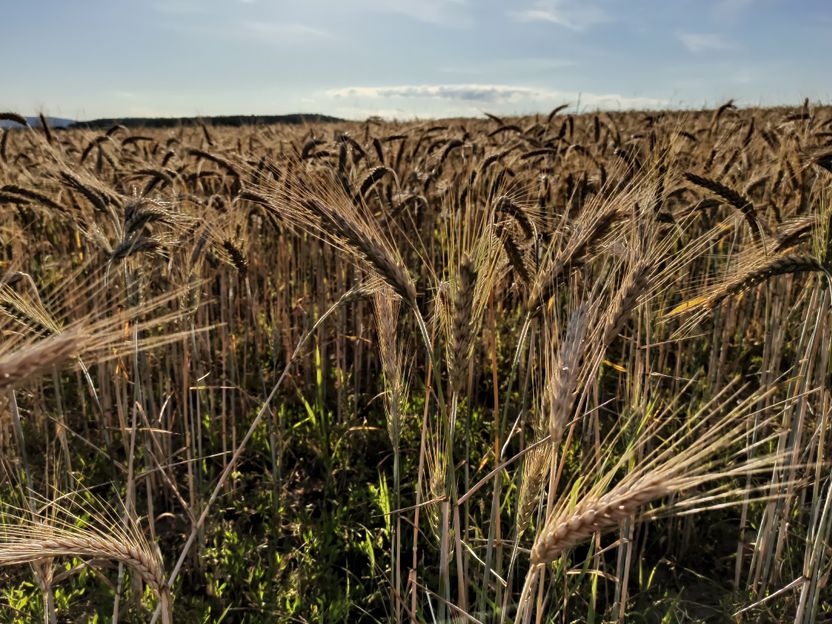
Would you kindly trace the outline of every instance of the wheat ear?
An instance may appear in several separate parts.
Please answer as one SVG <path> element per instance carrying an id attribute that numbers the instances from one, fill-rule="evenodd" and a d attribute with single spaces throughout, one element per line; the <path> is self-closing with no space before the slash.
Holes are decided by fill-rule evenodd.
<path id="1" fill-rule="evenodd" d="M 369 264 L 402 298 L 411 307 L 416 307 L 416 291 L 409 274 L 392 256 L 385 248 L 370 236 L 356 223 L 317 199 L 309 199 L 304 202 L 304 206 L 313 213 L 319 216 L 325 225 L 333 227 L 336 235 L 343 239 L 354 249 L 363 255 Z"/>
<path id="2" fill-rule="evenodd" d="M 765 231 L 762 224 L 757 217 L 757 213 L 752 200 L 733 189 L 717 181 L 694 174 L 690 172 L 686 172 L 684 176 L 690 182 L 713 193 L 741 212 L 748 223 L 755 239 L 760 240 Z"/>
<path id="3" fill-rule="evenodd" d="M 4 522 L 0 528 L 0 565 L 17 565 L 31 563 L 54 557 L 79 557 L 93 559 L 104 559 L 120 562 L 138 574 L 157 597 L 162 614 L 164 624 L 171 624 L 170 609 L 171 605 L 169 587 L 165 580 L 164 566 L 158 549 L 151 547 L 138 530 L 125 532 L 115 525 L 108 532 L 90 527 L 79 527 L 71 521 L 46 522 L 38 519 L 28 520 L 17 517 L 18 522 Z M 11 512 L 12 519 L 17 513 Z"/>
<path id="4" fill-rule="evenodd" d="M 82 350 L 83 337 L 78 332 L 69 332 L 49 337 L 20 348 L 0 357 L 0 388 L 17 384 L 46 370 L 65 361 Z"/>
<path id="5" fill-rule="evenodd" d="M 571 415 L 575 394 L 578 383 L 581 362 L 585 351 L 585 337 L 587 326 L 587 317 L 585 306 L 580 306 L 570 317 L 566 333 L 558 351 L 555 370 L 550 372 L 550 379 L 546 389 L 546 401 L 549 407 L 549 433 L 553 444 L 559 445 L 566 425 Z"/>
<path id="6" fill-rule="evenodd" d="M 599 497 L 586 497 L 580 501 L 571 514 L 560 516 L 549 522 L 532 549 L 531 560 L 532 565 L 548 563 L 554 560 L 563 552 L 585 541 L 596 533 L 616 528 L 622 522 L 648 503 L 663 497 L 672 492 L 667 486 L 662 484 L 660 475 L 650 475 L 640 483 L 624 484 Z"/>
<path id="7" fill-rule="evenodd" d="M 460 265 L 456 290 L 453 302 L 453 325 L 451 329 L 451 387 L 453 392 L 460 394 L 464 388 L 470 355 L 473 344 L 473 330 L 472 323 L 474 296 L 477 279 L 477 274 L 472 259 L 466 255 Z"/>
<path id="8" fill-rule="evenodd" d="M 648 260 L 639 260 L 628 274 L 611 304 L 608 312 L 604 321 L 603 338 L 603 343 L 605 347 L 610 345 L 621 329 L 632 312 L 639 297 L 647 287 L 650 268 Z"/>

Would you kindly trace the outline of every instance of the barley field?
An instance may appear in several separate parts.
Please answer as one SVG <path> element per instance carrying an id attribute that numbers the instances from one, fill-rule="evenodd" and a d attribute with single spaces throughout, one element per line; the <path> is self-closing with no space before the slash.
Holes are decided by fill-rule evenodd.
<path id="1" fill-rule="evenodd" d="M 519 622 L 824 622 L 832 618 L 832 489 L 827 448 L 831 441 L 832 108 L 806 102 L 794 108 L 736 108 L 731 101 L 714 110 L 572 114 L 565 106 L 539 116 L 403 122 L 380 121 L 160 128 L 33 129 L 12 112 L 0 137 L 0 388 L 0 622 Z"/>

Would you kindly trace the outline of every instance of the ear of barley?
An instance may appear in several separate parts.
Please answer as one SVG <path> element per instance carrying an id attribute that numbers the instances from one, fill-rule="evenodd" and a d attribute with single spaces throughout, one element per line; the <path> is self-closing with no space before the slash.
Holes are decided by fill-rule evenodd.
<path id="1" fill-rule="evenodd" d="M 712 133 L 718 129 L 719 121 L 720 119 L 727 110 L 732 110 L 736 109 L 733 98 L 727 101 L 717 108 L 714 112 L 712 116 L 710 126 L 710 130 Z"/>
<path id="2" fill-rule="evenodd" d="M 81 193 L 99 212 L 106 213 L 108 212 L 107 208 L 109 203 L 111 203 L 111 198 L 83 180 L 71 171 L 65 170 L 61 170 L 60 176 L 65 184 Z"/>
<path id="3" fill-rule="evenodd" d="M 494 137 L 501 133 L 508 132 L 514 132 L 518 134 L 522 134 L 523 132 L 522 128 L 521 128 L 515 124 L 506 124 L 502 125 L 493 131 L 488 134 L 488 137 Z"/>
<path id="4" fill-rule="evenodd" d="M 812 256 L 801 254 L 787 254 L 772 258 L 757 266 L 752 267 L 740 273 L 732 279 L 719 286 L 713 296 L 710 303 L 714 305 L 725 298 L 748 289 L 774 276 L 807 272 L 825 272 L 823 265 Z"/>
<path id="5" fill-rule="evenodd" d="M 808 237 L 816 226 L 817 220 L 813 215 L 812 217 L 804 218 L 788 224 L 777 234 L 774 252 L 781 252 L 797 245 Z"/>
<path id="6" fill-rule="evenodd" d="M 19 523 L 8 522 L 8 517 L 0 527 L 0 565 L 21 565 L 56 557 L 73 557 L 108 560 L 122 563 L 137 574 L 155 594 L 162 609 L 163 622 L 170 623 L 170 592 L 165 579 L 165 571 L 158 549 L 152 547 L 141 537 L 136 537 L 114 526 L 110 536 L 102 532 L 66 523 L 56 525 L 37 520 L 30 520 Z"/>
<path id="7" fill-rule="evenodd" d="M 744 448 L 743 455 L 747 452 L 747 435 L 754 431 L 759 432 L 761 441 L 754 445 L 762 451 L 775 435 L 764 435 L 773 418 L 759 418 L 751 424 L 750 415 L 757 400 L 773 394 L 775 388 L 768 388 L 738 401 L 744 388 L 730 390 L 731 383 L 719 395 L 719 405 L 703 407 L 687 428 L 663 431 L 673 419 L 663 420 L 655 414 L 639 423 L 632 423 L 639 433 L 622 457 L 600 471 L 595 467 L 595 484 L 564 495 L 554 506 L 536 539 L 530 555 L 534 565 L 549 563 L 570 548 L 585 541 L 594 534 L 616 528 L 627 517 L 644 514 L 646 505 L 672 494 L 679 494 L 664 511 L 690 509 L 702 500 L 701 511 L 718 500 L 723 504 L 744 500 L 749 493 L 744 489 L 702 488 L 716 481 L 766 473 L 783 458 L 783 453 L 760 453 L 741 461 L 731 449 Z M 633 454 L 639 449 L 644 450 L 645 437 L 658 436 L 661 442 L 641 458 Z M 714 412 L 729 410 L 718 417 Z"/>
<path id="8" fill-rule="evenodd" d="M 67 212 L 65 208 L 45 195 L 37 191 L 16 185 L 8 184 L 0 187 L 0 192 L 4 192 L 14 194 L 29 199 L 46 207 L 51 208 L 59 212 L 63 213 Z"/>
<path id="9" fill-rule="evenodd" d="M 547 468 L 552 456 L 552 447 L 546 443 L 536 447 L 527 453 L 523 467 L 522 480 L 518 496 L 517 519 L 517 532 L 519 538 L 529 528 L 534 511 L 540 502 L 545 482 Z"/>
<path id="10" fill-rule="evenodd" d="M 161 245 L 160 242 L 152 237 L 139 235 L 137 236 L 131 236 L 122 241 L 115 247 L 110 255 L 110 259 L 116 263 L 130 256 L 140 253 L 157 251 Z"/>
<path id="11" fill-rule="evenodd" d="M 320 139 L 311 139 L 305 143 L 302 149 L 301 155 L 301 159 L 304 160 L 312 156 L 316 149 L 321 145 L 325 144 L 327 141 Z"/>
<path id="12" fill-rule="evenodd" d="M 54 140 L 47 120 L 43 113 L 40 113 L 39 116 L 40 127 L 43 132 L 48 144 L 51 145 L 54 143 Z"/>
<path id="13" fill-rule="evenodd" d="M 338 137 L 338 140 L 344 143 L 349 145 L 355 154 L 357 159 L 368 159 L 366 152 L 359 142 L 348 134 L 344 133 Z"/>
<path id="14" fill-rule="evenodd" d="M 648 261 L 642 259 L 637 261 L 635 265 L 629 272 L 608 309 L 604 323 L 602 340 L 605 347 L 609 346 L 618 334 L 633 310 L 639 297 L 646 289 L 650 267 Z"/>
<path id="15" fill-rule="evenodd" d="M 504 230 L 500 239 L 510 264 L 524 284 L 528 284 L 531 280 L 522 252 L 510 231 Z"/>
<path id="16" fill-rule="evenodd" d="M 0 356 L 0 388 L 15 385 L 46 371 L 54 366 L 59 365 L 82 350 L 83 335 L 77 332 L 69 332 L 49 337 Z"/>
<path id="17" fill-rule="evenodd" d="M 385 408 L 388 432 L 394 451 L 398 450 L 400 435 L 402 403 L 405 393 L 405 385 L 402 373 L 402 355 L 397 344 L 397 334 L 398 302 L 388 288 L 384 288 L 375 294 L 374 301 L 379 352 L 384 377 L 385 395 Z"/>
<path id="18" fill-rule="evenodd" d="M 571 268 L 580 264 L 590 249 L 605 237 L 622 214 L 616 207 L 605 211 L 599 216 L 591 216 L 589 221 L 581 224 L 578 231 L 569 240 L 563 248 L 559 250 L 546 262 L 542 264 L 534 279 L 527 303 L 527 309 L 531 312 L 539 311 L 541 305 L 553 295 L 557 286 Z"/>
<path id="19" fill-rule="evenodd" d="M 28 121 L 22 116 L 16 113 L 10 112 L 0 112 L 0 120 L 5 121 L 10 121 L 18 124 L 25 127 L 30 127 Z"/>
<path id="20" fill-rule="evenodd" d="M 491 113 L 485 112 L 482 113 L 488 118 L 495 122 L 500 126 L 505 125 L 505 121 L 500 117 Z"/>
<path id="21" fill-rule="evenodd" d="M 549 410 L 549 432 L 552 444 L 559 445 L 566 425 L 571 416 L 580 370 L 580 366 L 585 350 L 584 340 L 587 327 L 587 314 L 584 306 L 580 306 L 571 315 L 564 338 L 559 348 L 554 371 L 550 371 L 545 391 Z"/>
<path id="22" fill-rule="evenodd" d="M 217 165 L 223 169 L 234 178 L 240 178 L 239 172 L 233 164 L 225 158 L 215 154 L 198 149 L 190 148 L 186 151 L 189 155 L 207 160 Z"/>
<path id="23" fill-rule="evenodd" d="M 812 272 L 827 273 L 827 268 L 813 256 L 805 254 L 785 254 L 756 261 L 739 270 L 732 276 L 709 289 L 704 293 L 693 298 L 683 301 L 664 315 L 669 318 L 682 314 L 712 309 L 725 299 L 749 289 L 771 278 L 779 275 Z"/>
<path id="24" fill-rule="evenodd" d="M 756 210 L 752 201 L 738 192 L 723 184 L 714 180 L 691 173 L 687 171 L 684 175 L 687 180 L 693 184 L 710 191 L 724 200 L 742 214 L 751 228 L 752 236 L 759 240 L 765 232 L 762 224 L 758 219 Z"/>
<path id="25" fill-rule="evenodd" d="M 367 198 L 366 197 L 371 188 L 376 184 L 386 175 L 390 175 L 398 187 L 398 182 L 394 171 L 390 168 L 382 165 L 374 168 L 366 175 L 359 185 L 359 189 L 354 198 L 355 203 Z"/>
<path id="26" fill-rule="evenodd" d="M 376 136 L 372 140 L 373 147 L 376 153 L 378 160 L 384 166 L 385 162 L 384 150 L 380 140 Z"/>
<path id="27" fill-rule="evenodd" d="M 565 551 L 585 541 L 596 533 L 616 528 L 626 519 L 650 502 L 666 496 L 672 491 L 657 477 L 645 479 L 642 483 L 628 484 L 614 488 L 604 495 L 597 497 L 590 496 L 583 498 L 571 512 L 559 515 L 549 520 L 535 543 L 531 553 L 531 561 L 533 565 L 552 562 Z"/>
<path id="28" fill-rule="evenodd" d="M 472 259 L 466 255 L 460 264 L 456 289 L 453 301 L 453 316 L 451 332 L 451 390 L 459 394 L 463 391 L 468 368 L 470 355 L 473 344 L 473 309 L 477 275 Z"/>
<path id="29" fill-rule="evenodd" d="M 553 156 L 557 155 L 560 151 L 556 148 L 552 148 L 544 147 L 530 150 L 522 154 L 519 158 L 519 160 L 527 160 L 541 156 Z"/>
<path id="30" fill-rule="evenodd" d="M 373 269 L 399 294 L 405 302 L 412 307 L 416 307 L 416 291 L 409 274 L 391 255 L 382 245 L 375 241 L 355 222 L 341 213 L 331 208 L 326 204 L 316 199 L 308 199 L 303 203 L 312 213 L 318 215 L 326 226 L 330 226 L 334 229 L 334 233 L 346 241 L 351 247 L 362 255 Z"/>
<path id="31" fill-rule="evenodd" d="M 522 207 L 513 201 L 510 197 L 504 195 L 497 198 L 494 210 L 498 213 L 504 213 L 512 217 L 516 222 L 522 231 L 527 240 L 534 237 L 534 230 L 531 221 Z"/>
<path id="32" fill-rule="evenodd" d="M 569 105 L 567 102 L 566 104 L 562 104 L 556 107 L 548 114 L 547 119 L 547 124 L 551 124 L 556 115 L 560 112 L 567 108 Z"/>
<path id="33" fill-rule="evenodd" d="M 233 243 L 231 240 L 227 239 L 223 241 L 223 247 L 229 255 L 232 263 L 242 277 L 246 275 L 248 268 L 248 263 L 244 254 L 241 248 Z"/>

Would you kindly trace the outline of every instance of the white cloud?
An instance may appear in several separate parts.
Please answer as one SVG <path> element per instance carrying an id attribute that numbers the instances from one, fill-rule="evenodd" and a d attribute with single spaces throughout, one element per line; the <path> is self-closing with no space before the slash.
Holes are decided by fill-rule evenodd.
<path id="1" fill-rule="evenodd" d="M 461 84 L 457 85 L 409 85 L 382 87 L 352 87 L 328 90 L 326 94 L 332 97 L 393 98 L 422 98 L 490 102 L 525 98 L 537 96 L 538 92 L 532 88 L 501 85 L 479 84 Z"/>
<path id="2" fill-rule="evenodd" d="M 614 109 L 653 108 L 667 105 L 667 100 L 648 97 L 628 97 L 618 94 L 582 93 L 519 85 L 487 84 L 431 84 L 373 87 L 359 86 L 331 89 L 324 93 L 325 99 L 329 100 L 329 106 L 336 108 L 341 115 L 354 118 L 364 116 L 368 113 L 384 115 L 383 111 L 398 111 L 397 117 L 417 116 L 424 117 L 477 115 L 484 110 L 502 114 L 546 112 L 556 105 L 568 102 L 574 104 L 580 101 L 581 109 Z"/>
<path id="3" fill-rule="evenodd" d="M 596 25 L 613 21 L 612 16 L 599 5 L 588 2 L 581 2 L 574 0 L 537 0 L 532 7 L 517 11 L 508 12 L 516 21 L 527 22 L 547 22 L 568 28 L 577 31 L 581 31 Z"/>
<path id="4" fill-rule="evenodd" d="M 692 53 L 716 52 L 729 50 L 734 47 L 731 43 L 727 41 L 721 36 L 715 33 L 680 33 L 678 36 L 683 45 Z"/>

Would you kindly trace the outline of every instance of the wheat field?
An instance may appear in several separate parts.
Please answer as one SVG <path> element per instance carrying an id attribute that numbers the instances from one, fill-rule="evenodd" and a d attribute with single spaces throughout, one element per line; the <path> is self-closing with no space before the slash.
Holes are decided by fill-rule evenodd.
<path id="1" fill-rule="evenodd" d="M 0 622 L 91 622 L 823 622 L 832 616 L 832 482 L 829 465 L 832 226 L 832 109 L 807 102 L 794 108 L 738 109 L 730 101 L 716 110 L 571 114 L 565 106 L 539 116 L 403 122 L 380 121 L 229 127 L 195 124 L 176 128 L 34 129 L 12 112 L 0 139 L 0 328 Z"/>

